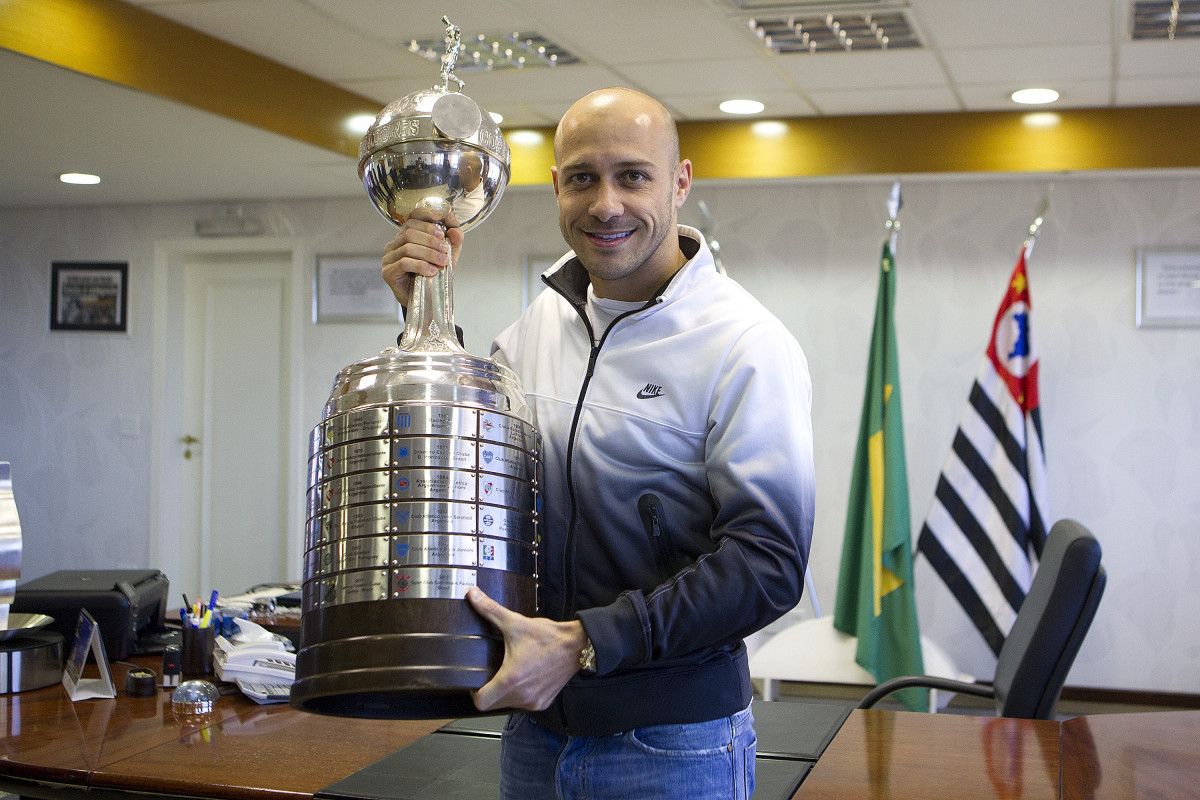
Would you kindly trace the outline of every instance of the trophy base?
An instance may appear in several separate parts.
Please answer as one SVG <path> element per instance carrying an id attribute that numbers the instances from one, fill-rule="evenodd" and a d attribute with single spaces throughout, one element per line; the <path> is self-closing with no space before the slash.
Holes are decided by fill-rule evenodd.
<path id="1" fill-rule="evenodd" d="M 480 712 L 474 706 L 471 691 L 483 685 L 498 668 L 503 652 L 503 642 L 489 642 L 483 647 L 485 651 L 495 650 L 494 660 L 488 652 L 483 665 L 392 667 L 364 669 L 347 669 L 297 680 L 291 687 L 290 704 L 297 709 L 322 715 L 366 719 L 454 719 L 495 712 Z M 455 648 L 455 657 L 461 660 L 465 654 L 461 641 Z M 396 642 L 380 644 L 395 648 Z"/>
<path id="2" fill-rule="evenodd" d="M 475 708 L 470 694 L 492 678 L 504 658 L 503 639 L 462 599 L 404 599 L 343 604 L 306 612 L 302 617 L 301 648 L 297 655 L 296 679 L 291 688 L 290 704 L 297 709 L 330 716 L 383 719 L 450 719 L 484 714 Z M 483 588 L 500 603 L 529 616 L 536 608 L 536 584 L 532 578 L 504 572 L 492 586 Z"/>

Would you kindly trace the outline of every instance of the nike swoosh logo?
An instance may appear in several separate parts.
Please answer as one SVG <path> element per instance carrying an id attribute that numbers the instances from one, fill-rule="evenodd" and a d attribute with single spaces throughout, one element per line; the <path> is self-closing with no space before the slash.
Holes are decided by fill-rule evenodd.
<path id="1" fill-rule="evenodd" d="M 661 389 L 652 391 L 648 391 L 644 389 L 639 391 L 636 395 L 638 399 L 648 399 L 663 396 Z"/>

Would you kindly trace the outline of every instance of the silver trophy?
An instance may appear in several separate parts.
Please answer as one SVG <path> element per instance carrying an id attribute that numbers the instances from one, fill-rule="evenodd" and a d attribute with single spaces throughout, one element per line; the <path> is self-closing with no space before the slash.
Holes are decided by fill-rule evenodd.
<path id="1" fill-rule="evenodd" d="M 476 714 L 469 692 L 483 685 L 500 666 L 503 641 L 464 601 L 468 588 L 478 586 L 503 605 L 527 615 L 536 613 L 538 592 L 540 440 L 515 374 L 504 365 L 468 354 L 458 342 L 453 319 L 452 268 L 433 278 L 417 278 L 400 345 L 344 368 L 336 378 L 320 424 L 311 432 L 300 650 L 290 704 L 304 710 L 339 716 L 383 718 L 448 718 Z M 448 42 L 439 86 L 407 95 L 383 108 L 361 143 L 359 169 L 369 196 L 383 216 L 399 226 L 416 207 L 432 208 L 465 231 L 485 219 L 500 198 L 509 176 L 509 150 L 494 121 L 460 89 L 454 69 L 460 45 L 458 29 L 445 18 Z"/>

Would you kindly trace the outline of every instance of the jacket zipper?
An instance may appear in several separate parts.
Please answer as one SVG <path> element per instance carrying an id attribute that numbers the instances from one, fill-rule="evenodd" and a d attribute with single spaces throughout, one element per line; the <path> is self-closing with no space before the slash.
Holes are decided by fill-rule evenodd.
<path id="1" fill-rule="evenodd" d="M 568 488 L 570 521 L 563 550 L 563 595 L 558 620 L 568 620 L 575 612 L 576 577 L 575 572 L 575 535 L 577 523 L 577 504 L 573 473 L 573 459 L 578 426 L 581 414 L 582 404 L 593 376 L 601 348 L 617 322 L 662 301 L 662 295 L 672 278 L 665 282 L 643 308 L 621 314 L 611 322 L 598 342 L 595 338 L 595 332 L 586 312 L 586 300 L 576 301 L 562 285 L 543 276 L 542 281 L 564 298 L 580 317 L 593 344 L 589 354 L 588 367 L 578 394 L 570 429 L 566 452 L 566 477 Z M 570 735 L 570 725 L 560 696 L 551 704 L 564 730 Z"/>
<path id="2" fill-rule="evenodd" d="M 639 513 L 654 550 L 655 558 L 660 574 L 664 580 L 670 577 L 673 573 L 667 540 L 662 527 L 662 505 L 658 496 L 652 493 L 648 493 L 641 496 L 638 500 Z"/>
<path id="3" fill-rule="evenodd" d="M 578 394 L 570 429 L 566 453 L 566 476 L 570 506 L 570 520 L 563 550 L 563 595 L 558 620 L 572 619 L 576 610 L 575 595 L 576 587 L 575 540 L 577 521 L 577 506 L 573 467 L 577 431 L 583 403 L 595 371 L 597 360 L 604 343 L 617 323 L 626 317 L 644 310 L 658 300 L 658 295 L 641 308 L 628 311 L 614 318 L 597 342 L 595 332 L 586 311 L 586 303 L 574 301 L 564 290 L 554 283 L 543 278 L 544 282 L 564 297 L 581 318 L 593 344 L 589 354 L 587 369 Z"/>

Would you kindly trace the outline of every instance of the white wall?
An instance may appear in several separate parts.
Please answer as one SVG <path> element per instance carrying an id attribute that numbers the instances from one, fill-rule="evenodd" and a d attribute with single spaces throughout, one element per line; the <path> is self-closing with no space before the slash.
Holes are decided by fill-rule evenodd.
<path id="1" fill-rule="evenodd" d="M 1040 368 L 1052 517 L 1073 516 L 1092 528 L 1102 543 L 1111 579 L 1096 622 L 1069 679 L 1070 685 L 1200 693 L 1200 628 L 1193 624 L 1194 584 L 1200 565 L 1200 328 L 1138 330 L 1133 324 L 1135 247 L 1200 244 L 1200 176 L 1108 176 L 1055 178 L 1051 211 L 1029 267 Z M 0 460 L 11 460 L 24 534 L 24 580 L 58 569 L 148 567 L 150 533 L 154 316 L 154 244 L 192 235 L 194 219 L 211 215 L 212 206 L 200 205 L 0 211 Z M 697 224 L 696 200 L 704 199 L 716 217 L 727 269 L 787 323 L 809 355 L 815 391 L 819 509 L 811 563 L 824 612 L 832 612 L 890 179 L 857 181 L 697 184 L 682 221 Z M 897 317 L 914 533 L 919 530 L 1024 234 L 1050 178 L 906 178 L 898 263 Z M 561 250 L 550 189 L 510 189 L 496 213 L 470 235 L 456 284 L 457 317 L 472 352 L 485 353 L 489 339 L 520 311 L 525 257 Z M 55 260 L 114 260 L 130 262 L 130 323 L 127 335 L 49 332 L 50 263 Z M 362 199 L 247 204 L 246 213 L 264 219 L 268 233 L 298 237 L 311 253 L 379 252 L 393 231 Z M 394 325 L 305 325 L 301 351 L 304 428 L 317 423 L 335 371 L 394 342 Z M 993 660 L 939 581 L 918 561 L 918 595 L 922 624 L 968 672 L 990 676 Z"/>

